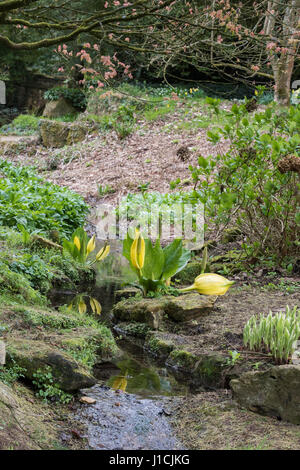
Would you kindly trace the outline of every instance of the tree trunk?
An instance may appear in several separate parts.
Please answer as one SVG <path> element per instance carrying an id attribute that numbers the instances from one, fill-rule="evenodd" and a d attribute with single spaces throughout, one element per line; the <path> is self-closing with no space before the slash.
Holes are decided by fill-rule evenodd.
<path id="1" fill-rule="evenodd" d="M 269 36 L 274 38 L 273 41 L 277 44 L 278 52 L 273 50 L 270 53 L 269 59 L 272 65 L 275 81 L 275 94 L 274 98 L 277 103 L 283 106 L 288 106 L 290 103 L 291 81 L 298 45 L 298 40 L 297 35 L 300 18 L 300 0 L 287 0 L 286 4 L 274 0 L 268 2 L 267 12 L 264 27 L 265 33 Z M 280 17 L 280 15 L 284 16 L 279 26 L 275 19 Z"/>
<path id="2" fill-rule="evenodd" d="M 287 55 L 283 56 L 278 60 L 276 66 L 274 63 L 273 68 L 275 80 L 275 90 L 274 99 L 279 105 L 286 106 L 290 105 L 291 81 L 294 64 L 294 55 L 285 54 Z"/>

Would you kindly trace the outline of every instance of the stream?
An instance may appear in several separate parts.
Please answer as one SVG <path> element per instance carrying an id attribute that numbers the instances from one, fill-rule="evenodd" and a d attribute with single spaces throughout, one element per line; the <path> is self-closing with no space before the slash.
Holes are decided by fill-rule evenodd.
<path id="1" fill-rule="evenodd" d="M 172 413 L 170 407 L 180 403 L 182 397 L 187 395 L 189 391 L 187 386 L 178 382 L 166 368 L 158 364 L 139 347 L 123 339 L 116 338 L 117 343 L 122 352 L 122 356 L 107 368 L 94 369 L 94 375 L 100 382 L 93 387 L 81 391 L 84 396 L 96 401 L 92 404 L 80 404 L 74 416 L 83 424 L 86 430 L 85 436 L 90 449 L 127 450 L 172 450 L 183 449 L 182 445 L 176 438 L 167 417 Z M 121 255 L 120 244 L 116 242 L 112 247 L 110 256 L 106 258 L 100 268 L 95 285 L 84 291 L 99 301 L 102 307 L 102 313 L 98 320 L 111 327 L 110 312 L 115 301 L 115 291 L 123 287 L 125 279 L 128 283 L 133 280 L 132 274 L 129 266 Z M 53 307 L 57 308 L 62 305 L 70 303 L 79 292 L 56 290 L 51 293 L 50 299 Z"/>

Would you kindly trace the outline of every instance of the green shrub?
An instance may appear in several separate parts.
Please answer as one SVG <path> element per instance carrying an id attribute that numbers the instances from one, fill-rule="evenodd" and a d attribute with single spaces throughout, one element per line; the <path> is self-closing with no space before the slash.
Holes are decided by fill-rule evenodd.
<path id="1" fill-rule="evenodd" d="M 243 336 L 244 345 L 251 350 L 258 351 L 264 351 L 270 353 L 277 362 L 288 362 L 295 349 L 295 342 L 300 338 L 300 310 L 296 306 L 291 310 L 287 305 L 285 312 L 280 311 L 274 315 L 271 310 L 267 317 L 261 314 L 259 318 L 255 316 L 251 317 L 250 319 L 244 327 Z"/>
<path id="2" fill-rule="evenodd" d="M 216 224 L 219 233 L 233 223 L 240 229 L 246 239 L 243 246 L 248 258 L 253 263 L 260 259 L 269 257 L 281 262 L 285 256 L 295 253 L 298 248 L 300 222 L 299 199 L 299 176 L 296 169 L 283 164 L 299 159 L 300 139 L 298 131 L 300 123 L 300 108 L 292 107 L 283 111 L 274 103 L 262 111 L 251 114 L 247 110 L 247 102 L 240 105 L 234 104 L 230 110 L 224 113 L 223 126 L 207 133 L 208 139 L 214 144 L 220 144 L 221 138 L 227 142 L 229 147 L 227 151 L 221 152 L 216 156 L 198 157 L 198 166 L 189 166 L 195 185 L 195 192 L 205 207 L 207 221 Z M 220 113 L 219 100 L 207 100 L 216 114 Z"/>

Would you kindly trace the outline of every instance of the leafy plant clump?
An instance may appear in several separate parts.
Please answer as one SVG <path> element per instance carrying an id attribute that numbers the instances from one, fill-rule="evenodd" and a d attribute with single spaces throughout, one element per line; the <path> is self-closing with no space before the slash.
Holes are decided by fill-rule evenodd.
<path id="1" fill-rule="evenodd" d="M 93 265 L 94 263 L 102 261 L 108 255 L 110 250 L 110 246 L 106 245 L 100 249 L 93 259 L 88 256 L 96 249 L 96 244 L 95 235 L 88 240 L 87 234 L 83 228 L 79 227 L 74 232 L 70 241 L 64 239 L 63 245 L 64 249 L 71 255 L 74 260 L 81 264 L 89 266 Z"/>
<path id="2" fill-rule="evenodd" d="M 59 402 L 65 404 L 69 403 L 73 399 L 72 395 L 61 390 L 59 386 L 54 381 L 50 365 L 43 370 L 39 369 L 33 374 L 33 379 L 32 383 L 37 389 L 36 395 L 41 398 L 47 403 L 49 401 Z"/>
<path id="3" fill-rule="evenodd" d="M 262 313 L 258 319 L 256 316 L 251 317 L 250 319 L 244 327 L 243 336 L 244 345 L 254 351 L 264 351 L 272 355 L 276 362 L 283 363 L 288 362 L 295 349 L 295 345 L 300 336 L 300 310 L 295 306 L 292 310 L 287 305 L 285 312 L 281 311 L 275 315 L 271 312 L 265 317 Z"/>
<path id="4" fill-rule="evenodd" d="M 85 93 L 80 89 L 75 88 L 59 87 L 55 87 L 49 90 L 44 93 L 44 97 L 46 100 L 53 101 L 59 100 L 62 97 L 69 101 L 73 106 L 79 110 L 85 110 L 87 103 L 87 99 Z"/>
<path id="5" fill-rule="evenodd" d="M 190 259 L 190 251 L 184 249 L 183 244 L 181 239 L 176 239 L 166 247 L 162 248 L 159 237 L 153 245 L 150 239 L 145 240 L 137 229 L 135 237 L 133 240 L 128 233 L 126 238 L 123 242 L 123 254 L 128 260 L 132 269 L 136 274 L 138 278 L 139 284 L 146 296 L 148 292 L 155 292 L 164 287 L 169 286 L 171 277 L 183 269 Z"/>
<path id="6" fill-rule="evenodd" d="M 33 169 L 19 166 L 15 166 L 4 160 L 0 160 L 0 170 L 3 177 L 0 181 L 0 225 L 17 228 L 20 224 L 30 232 L 36 230 L 47 235 L 54 230 L 58 230 L 62 236 L 69 236 L 79 226 L 83 225 L 86 216 L 88 212 L 88 208 L 81 196 L 66 188 L 62 188 L 44 180 L 40 177 L 36 175 Z"/>

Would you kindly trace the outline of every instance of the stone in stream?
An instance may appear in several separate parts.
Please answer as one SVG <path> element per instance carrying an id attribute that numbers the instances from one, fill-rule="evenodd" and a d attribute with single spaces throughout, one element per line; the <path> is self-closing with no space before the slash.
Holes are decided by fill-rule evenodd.
<path id="1" fill-rule="evenodd" d="M 116 322 L 123 321 L 144 323 L 157 330 L 166 314 L 169 319 L 178 322 L 185 322 L 199 317 L 210 312 L 213 309 L 216 298 L 215 296 L 202 296 L 196 293 L 182 295 L 177 297 L 173 296 L 166 296 L 159 298 L 143 298 L 145 299 L 130 298 L 117 303 L 113 309 L 113 314 Z"/>
<path id="2" fill-rule="evenodd" d="M 231 380 L 230 385 L 233 392 L 233 396 L 240 405 L 252 411 L 262 414 L 275 417 L 296 424 L 300 424 L 300 365 L 282 365 L 272 367 L 266 371 L 257 371 L 247 372 L 243 374 L 237 379 Z"/>
<path id="3" fill-rule="evenodd" d="M 122 392 L 117 393 L 108 387 L 96 385 L 90 389 L 82 391 L 85 395 L 95 399 L 96 403 L 87 407 L 81 405 L 75 418 L 79 420 L 86 428 L 86 437 L 90 448 L 95 450 L 106 449 L 111 450 L 115 449 L 130 450 L 172 450 L 183 449 L 182 444 L 177 440 L 167 419 L 164 415 L 164 410 L 170 399 L 160 399 L 157 401 L 150 399 L 142 399 L 138 396 Z"/>

